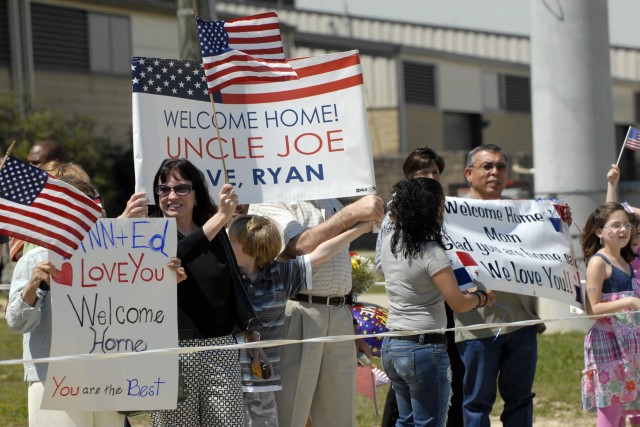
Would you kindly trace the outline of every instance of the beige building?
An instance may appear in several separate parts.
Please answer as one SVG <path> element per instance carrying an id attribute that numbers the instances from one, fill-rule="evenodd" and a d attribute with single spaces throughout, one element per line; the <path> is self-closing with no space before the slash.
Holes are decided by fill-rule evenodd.
<path id="1" fill-rule="evenodd" d="M 447 163 L 444 179 L 450 195 L 465 185 L 462 170 L 466 151 L 482 143 L 495 143 L 506 149 L 524 172 L 532 166 L 531 98 L 529 75 L 530 41 L 525 37 L 296 10 L 286 2 L 279 12 L 289 57 L 298 57 L 354 49 L 359 49 L 363 66 L 371 139 L 376 165 L 379 194 L 387 198 L 391 184 L 401 176 L 401 162 L 410 150 L 426 144 L 445 156 Z M 83 1 L 61 0 L 0 0 L 0 94 L 12 90 L 30 97 L 35 103 L 60 108 L 69 113 L 87 114 L 96 120 L 99 132 L 114 144 L 128 148 L 131 143 L 131 97 L 130 56 L 179 58 L 178 30 L 175 1 L 147 0 L 103 0 Z M 621 145 L 627 126 L 640 124 L 640 49 L 610 48 L 616 137 Z M 219 19 L 250 15 L 274 9 L 279 2 L 275 1 L 216 1 Z M 623 179 L 637 180 L 635 152 L 628 152 L 623 155 Z M 528 174 L 512 172 L 514 186 L 529 190 L 532 182 Z"/>

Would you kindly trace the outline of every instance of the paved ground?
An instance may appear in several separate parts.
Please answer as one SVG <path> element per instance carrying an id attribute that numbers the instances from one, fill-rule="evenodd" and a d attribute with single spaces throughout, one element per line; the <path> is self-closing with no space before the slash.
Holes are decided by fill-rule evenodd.
<path id="1" fill-rule="evenodd" d="M 389 304 L 388 299 L 385 293 L 370 293 L 362 295 L 358 298 L 358 302 L 366 302 L 378 305 L 385 308 L 389 309 Z"/>

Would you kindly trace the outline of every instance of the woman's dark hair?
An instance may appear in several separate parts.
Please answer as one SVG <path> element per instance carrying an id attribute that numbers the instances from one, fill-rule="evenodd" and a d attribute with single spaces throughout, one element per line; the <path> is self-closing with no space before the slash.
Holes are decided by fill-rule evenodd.
<path id="1" fill-rule="evenodd" d="M 603 228 L 611 215 L 617 211 L 624 211 L 631 225 L 636 223 L 632 215 L 625 210 L 621 204 L 613 202 L 608 202 L 597 207 L 593 213 L 588 218 L 581 237 L 581 242 L 584 262 L 588 263 L 589 259 L 599 250 L 604 246 L 600 243 L 601 239 L 596 235 L 596 231 Z M 631 248 L 631 237 L 628 243 L 621 251 L 621 256 L 625 261 L 630 262 L 636 257 Z M 635 234 L 635 228 L 629 231 Z"/>
<path id="2" fill-rule="evenodd" d="M 443 212 L 445 197 L 444 190 L 438 181 L 428 178 L 417 178 L 415 179 L 407 179 L 400 181 L 394 185 L 392 191 L 393 195 L 390 209 L 395 221 L 395 228 L 391 240 L 391 250 L 396 257 L 399 250 L 405 258 L 415 257 L 420 251 L 422 243 L 429 241 L 433 241 L 444 248 L 442 233 Z"/>
<path id="3" fill-rule="evenodd" d="M 416 174 L 426 169 L 431 166 L 434 161 L 438 168 L 441 174 L 445 168 L 445 164 L 443 158 L 437 154 L 429 147 L 421 147 L 423 148 L 418 148 L 408 155 L 403 165 L 403 170 L 404 178 L 409 179 L 413 177 Z"/>
<path id="4" fill-rule="evenodd" d="M 168 181 L 170 175 L 176 170 L 183 179 L 191 181 L 195 193 L 196 201 L 193 212 L 193 220 L 199 226 L 204 225 L 208 219 L 212 217 L 217 212 L 217 208 L 209 196 L 208 187 L 203 173 L 192 163 L 188 160 L 183 158 L 175 159 L 168 158 L 163 161 L 154 177 L 153 186 L 153 191 L 155 204 L 159 209 L 159 196 L 156 191 L 157 186 Z"/>

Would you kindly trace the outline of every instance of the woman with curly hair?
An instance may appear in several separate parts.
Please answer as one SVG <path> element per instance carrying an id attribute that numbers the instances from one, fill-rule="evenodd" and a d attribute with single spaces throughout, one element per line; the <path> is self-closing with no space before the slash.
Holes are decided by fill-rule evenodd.
<path id="1" fill-rule="evenodd" d="M 392 191 L 393 197 L 390 208 L 395 227 L 393 233 L 385 237 L 381 251 L 381 259 L 386 281 L 386 289 L 390 307 L 387 325 L 390 331 L 416 331 L 441 329 L 446 327 L 446 317 L 443 299 L 457 313 L 492 304 L 496 297 L 491 291 L 477 290 L 468 294 L 460 291 L 443 244 L 443 231 L 442 227 L 445 197 L 443 189 L 438 181 L 428 178 L 404 179 L 395 184 Z M 384 370 L 392 381 L 392 386 L 397 398 L 399 413 L 397 426 L 445 426 L 451 391 L 450 363 L 446 347 L 446 338 L 443 332 L 385 337 L 382 347 L 382 362 Z"/>

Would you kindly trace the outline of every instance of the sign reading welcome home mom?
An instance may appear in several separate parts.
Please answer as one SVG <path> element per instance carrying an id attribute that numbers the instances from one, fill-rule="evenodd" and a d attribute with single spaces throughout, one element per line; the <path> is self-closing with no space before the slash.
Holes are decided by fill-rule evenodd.
<path id="1" fill-rule="evenodd" d="M 447 197 L 445 204 L 445 245 L 460 286 L 465 289 L 481 283 L 489 289 L 548 298 L 567 303 L 582 308 L 580 278 L 567 225 L 561 221 L 551 201 L 517 200 L 481 200 Z"/>
<path id="2" fill-rule="evenodd" d="M 90 354 L 93 358 L 50 363 L 42 405 L 44 409 L 111 410 L 168 409 L 177 407 L 178 355 L 139 355 L 124 357 L 113 357 L 121 353 L 141 353 L 155 349 L 178 347 L 176 273 L 167 267 L 170 257 L 175 256 L 177 243 L 175 219 L 101 219 L 91 229 L 70 260 L 49 251 L 49 260 L 57 267 L 51 281 L 52 303 L 52 356 L 81 355 Z"/>
<path id="3" fill-rule="evenodd" d="M 225 183 L 223 159 L 227 169 L 229 181 L 235 188 L 242 203 L 306 200 L 356 196 L 375 193 L 375 179 L 363 90 L 363 78 L 357 50 L 288 61 L 299 76 L 299 80 L 232 85 L 215 94 L 215 116 L 211 104 L 203 70 L 199 62 L 132 57 L 134 158 L 136 177 L 136 191 L 145 191 L 152 196 L 153 176 L 165 158 L 187 158 L 203 171 L 212 196 L 216 199 L 221 185 Z"/>

